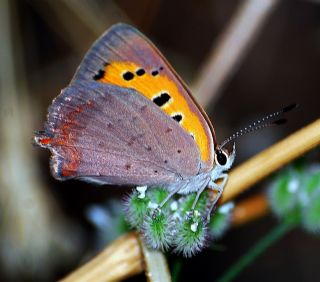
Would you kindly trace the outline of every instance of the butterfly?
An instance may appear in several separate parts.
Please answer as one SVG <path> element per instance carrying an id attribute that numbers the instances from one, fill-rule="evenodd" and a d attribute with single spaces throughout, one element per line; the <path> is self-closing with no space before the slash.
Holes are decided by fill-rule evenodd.
<path id="1" fill-rule="evenodd" d="M 53 101 L 48 110 L 47 121 L 44 129 L 35 133 L 34 140 L 36 144 L 51 151 L 51 172 L 56 179 L 63 180 L 73 178 L 103 184 L 132 186 L 137 187 L 163 187 L 169 191 L 168 197 L 159 205 L 160 209 L 175 193 L 184 194 L 198 192 L 192 208 L 194 208 L 202 192 L 207 188 L 215 191 L 216 195 L 206 216 L 208 221 L 211 212 L 221 195 L 228 178 L 227 171 L 233 164 L 235 156 L 235 146 L 230 150 L 225 149 L 224 145 L 234 138 L 230 138 L 222 145 L 218 144 L 213 126 L 204 111 L 196 102 L 186 85 L 155 46 L 142 34 L 132 26 L 120 23 L 112 26 L 95 42 L 85 56 L 69 85 Z M 221 178 L 220 184 L 215 183 Z"/>

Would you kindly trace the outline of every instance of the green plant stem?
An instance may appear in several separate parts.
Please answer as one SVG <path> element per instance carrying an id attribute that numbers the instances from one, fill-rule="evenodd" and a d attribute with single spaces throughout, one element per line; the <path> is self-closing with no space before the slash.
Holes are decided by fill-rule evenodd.
<path id="1" fill-rule="evenodd" d="M 172 282 L 177 282 L 183 266 L 182 260 L 178 259 L 174 262 L 172 270 Z"/>
<path id="2" fill-rule="evenodd" d="M 224 273 L 217 281 L 220 282 L 226 282 L 231 281 L 241 272 L 248 266 L 261 254 L 284 235 L 295 227 L 297 223 L 297 220 L 292 220 L 292 218 L 289 220 L 284 220 L 279 224 L 264 237 L 259 241 L 244 255 Z"/>
<path id="3" fill-rule="evenodd" d="M 171 277 L 165 256 L 164 255 L 161 251 L 148 248 L 145 244 L 143 240 L 140 238 L 140 242 L 142 249 L 143 254 L 144 256 L 145 268 L 145 272 L 149 282 L 155 282 L 159 281 L 164 282 L 169 282 L 171 281 Z"/>

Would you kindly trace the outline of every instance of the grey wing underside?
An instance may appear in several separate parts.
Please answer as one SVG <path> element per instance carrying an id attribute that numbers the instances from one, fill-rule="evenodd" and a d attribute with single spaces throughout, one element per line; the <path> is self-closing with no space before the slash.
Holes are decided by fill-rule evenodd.
<path id="1" fill-rule="evenodd" d="M 200 165 L 199 152 L 191 136 L 187 133 L 175 122 L 150 101 L 134 90 L 107 84 L 82 82 L 77 81 L 77 83 L 66 88 L 53 102 L 49 109 L 48 119 L 45 134 L 42 138 L 48 137 L 53 141 L 47 146 L 53 154 L 51 167 L 54 177 L 61 179 L 75 177 L 108 184 L 149 185 L 156 185 L 173 183 L 180 179 L 186 179 L 199 173 Z"/>

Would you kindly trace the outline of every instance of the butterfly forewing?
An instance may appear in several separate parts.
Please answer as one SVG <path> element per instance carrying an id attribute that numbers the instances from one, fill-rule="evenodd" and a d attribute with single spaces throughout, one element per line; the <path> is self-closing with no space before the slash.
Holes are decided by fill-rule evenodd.
<path id="1" fill-rule="evenodd" d="M 73 83 L 76 84 L 80 81 L 93 81 L 99 83 L 112 84 L 136 90 L 164 112 L 174 121 L 178 123 L 187 133 L 193 137 L 200 151 L 201 163 L 201 171 L 207 171 L 211 169 L 213 165 L 213 129 L 210 129 L 209 122 L 200 108 L 194 101 L 184 84 L 154 45 L 138 31 L 129 25 L 123 24 L 118 24 L 113 26 L 102 35 L 93 45 L 85 57 L 74 77 Z"/>

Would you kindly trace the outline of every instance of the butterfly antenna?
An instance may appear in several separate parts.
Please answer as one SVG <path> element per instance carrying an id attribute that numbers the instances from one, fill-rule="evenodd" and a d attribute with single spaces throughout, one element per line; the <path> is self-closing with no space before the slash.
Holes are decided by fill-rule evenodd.
<path id="1" fill-rule="evenodd" d="M 248 133 L 272 126 L 279 125 L 283 124 L 287 122 L 287 119 L 283 118 L 275 119 L 278 117 L 292 110 L 298 106 L 297 104 L 292 104 L 290 105 L 285 107 L 260 119 L 257 120 L 251 124 L 236 132 L 221 143 L 220 148 L 222 148 L 228 143 L 233 140 L 238 138 L 239 137 Z"/>

